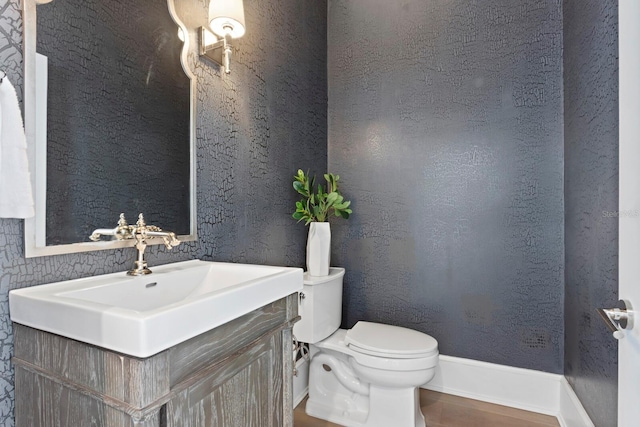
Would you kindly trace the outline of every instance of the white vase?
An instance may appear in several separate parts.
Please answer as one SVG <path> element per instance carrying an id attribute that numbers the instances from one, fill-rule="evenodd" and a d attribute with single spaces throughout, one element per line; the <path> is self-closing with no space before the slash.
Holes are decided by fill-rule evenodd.
<path id="1" fill-rule="evenodd" d="M 311 222 L 309 228 L 306 253 L 307 272 L 312 276 L 326 276 L 329 274 L 331 237 L 330 224 L 327 222 Z"/>

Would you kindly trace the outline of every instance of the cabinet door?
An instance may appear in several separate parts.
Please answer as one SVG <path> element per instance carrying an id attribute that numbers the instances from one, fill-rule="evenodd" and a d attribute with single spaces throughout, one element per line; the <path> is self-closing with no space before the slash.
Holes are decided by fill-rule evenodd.
<path id="1" fill-rule="evenodd" d="M 281 427 L 286 424 L 283 420 L 283 379 L 287 377 L 283 370 L 283 362 L 282 333 L 276 333 L 257 342 L 252 347 L 200 372 L 197 376 L 186 381 L 188 386 L 167 403 L 165 414 L 167 427 Z"/>

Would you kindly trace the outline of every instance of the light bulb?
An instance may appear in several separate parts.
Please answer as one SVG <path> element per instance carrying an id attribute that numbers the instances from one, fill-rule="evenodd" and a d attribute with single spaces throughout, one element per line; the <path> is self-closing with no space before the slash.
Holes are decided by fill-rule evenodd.
<path id="1" fill-rule="evenodd" d="M 220 37 L 224 37 L 228 35 L 233 38 L 239 38 L 243 36 L 245 32 L 245 28 L 244 9 L 242 0 L 211 0 L 209 6 L 209 15 L 210 27 L 214 33 Z"/>

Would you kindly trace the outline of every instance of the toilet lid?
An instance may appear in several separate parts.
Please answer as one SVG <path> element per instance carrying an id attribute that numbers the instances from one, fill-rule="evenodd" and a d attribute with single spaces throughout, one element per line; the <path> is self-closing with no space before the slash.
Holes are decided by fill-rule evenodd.
<path id="1" fill-rule="evenodd" d="M 432 337 L 426 334 L 410 329 L 394 326 L 360 321 L 351 329 L 346 333 L 345 342 L 349 347 L 355 351 L 376 356 L 392 358 L 416 358 L 425 357 L 437 352 L 437 341 Z"/>

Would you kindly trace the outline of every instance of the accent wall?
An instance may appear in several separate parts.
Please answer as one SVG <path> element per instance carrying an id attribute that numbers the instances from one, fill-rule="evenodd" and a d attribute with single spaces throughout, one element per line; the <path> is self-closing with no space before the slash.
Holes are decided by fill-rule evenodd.
<path id="1" fill-rule="evenodd" d="M 442 1 L 328 0 L 328 79 L 329 83 L 328 134 L 329 170 L 340 175 L 345 198 L 353 200 L 353 218 L 334 221 L 334 264 L 346 267 L 343 327 L 350 327 L 358 320 L 377 321 L 416 329 L 436 337 L 442 354 L 556 373 L 563 373 L 564 220 L 563 203 L 562 2 L 532 0 Z"/>

